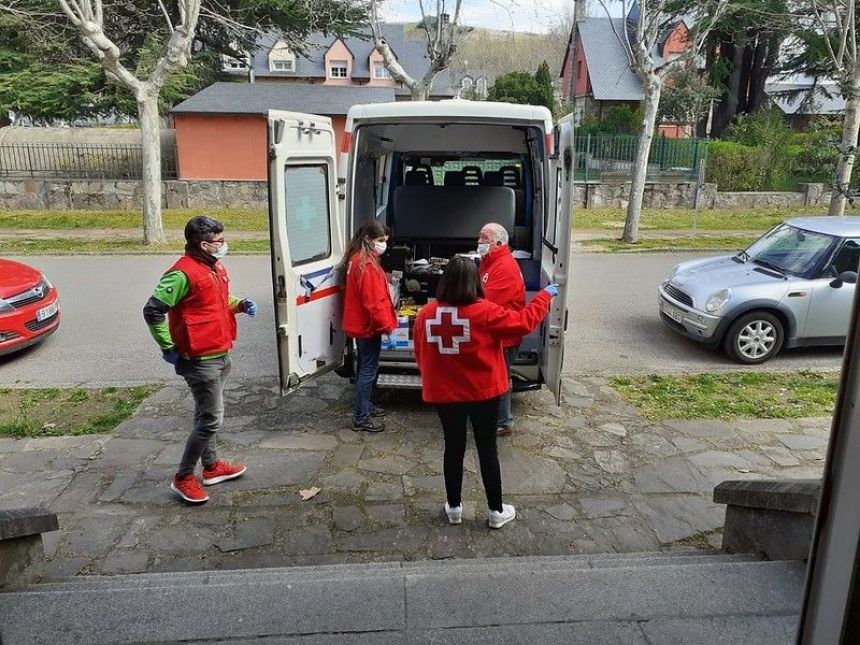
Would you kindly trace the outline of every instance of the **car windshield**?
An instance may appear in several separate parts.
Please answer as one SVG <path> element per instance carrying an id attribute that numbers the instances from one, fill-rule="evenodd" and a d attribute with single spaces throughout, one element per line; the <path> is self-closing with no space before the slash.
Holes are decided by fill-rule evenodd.
<path id="1" fill-rule="evenodd" d="M 806 277 L 811 277 L 822 260 L 830 251 L 836 239 L 835 237 L 802 229 L 786 224 L 782 224 L 773 229 L 750 246 L 746 251 L 748 258 L 752 261 L 788 274 Z"/>

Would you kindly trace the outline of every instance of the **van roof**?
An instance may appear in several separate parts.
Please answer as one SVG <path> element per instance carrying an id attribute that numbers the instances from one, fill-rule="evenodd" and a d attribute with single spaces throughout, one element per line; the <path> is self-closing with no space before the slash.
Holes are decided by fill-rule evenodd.
<path id="1" fill-rule="evenodd" d="M 403 101 L 371 104 L 355 105 L 348 110 L 346 130 L 351 132 L 355 121 L 371 120 L 375 121 L 396 120 L 423 120 L 427 119 L 451 121 L 466 120 L 496 120 L 538 122 L 542 123 L 548 133 L 552 131 L 552 114 L 545 106 L 523 105 L 508 103 L 455 99 L 438 101 Z"/>

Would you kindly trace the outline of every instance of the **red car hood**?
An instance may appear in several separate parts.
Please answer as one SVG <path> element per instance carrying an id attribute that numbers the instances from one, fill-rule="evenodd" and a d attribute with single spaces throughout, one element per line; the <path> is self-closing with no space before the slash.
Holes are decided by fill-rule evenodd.
<path id="1" fill-rule="evenodd" d="M 34 268 L 18 262 L 4 259 L 0 259 L 0 298 L 11 296 L 20 293 L 37 285 L 41 278 L 41 272 Z"/>

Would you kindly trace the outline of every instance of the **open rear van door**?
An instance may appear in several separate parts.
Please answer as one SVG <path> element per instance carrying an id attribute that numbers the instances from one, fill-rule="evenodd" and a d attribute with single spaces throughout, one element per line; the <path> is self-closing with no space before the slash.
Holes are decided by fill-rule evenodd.
<path id="1" fill-rule="evenodd" d="M 567 296 L 570 266 L 569 261 L 572 210 L 571 206 L 573 126 L 572 116 L 567 116 L 554 129 L 555 154 L 549 159 L 548 194 L 549 198 L 544 219 L 541 261 L 542 284 L 555 283 L 559 285 L 559 296 L 553 299 L 544 336 L 540 367 L 545 384 L 554 393 L 557 404 L 561 404 L 561 386 L 564 351 L 564 335 L 567 324 Z"/>
<path id="2" fill-rule="evenodd" d="M 323 116 L 271 110 L 268 115 L 268 180 L 272 270 L 281 394 L 286 394 L 308 380 L 339 367 L 342 363 L 345 338 L 342 327 L 342 298 L 337 267 L 344 254 L 343 225 L 338 214 L 335 135 L 330 119 Z"/>

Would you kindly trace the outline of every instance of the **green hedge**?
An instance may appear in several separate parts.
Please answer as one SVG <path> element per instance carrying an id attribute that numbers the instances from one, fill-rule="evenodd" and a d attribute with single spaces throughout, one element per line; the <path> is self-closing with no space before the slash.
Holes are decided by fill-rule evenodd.
<path id="1" fill-rule="evenodd" d="M 708 144 L 708 158 L 706 180 L 711 183 L 716 183 L 720 191 L 732 191 L 794 190 L 794 186 L 791 178 L 790 167 L 791 163 L 787 156 L 770 147 L 764 146 L 750 146 L 730 141 L 713 141 Z"/>

